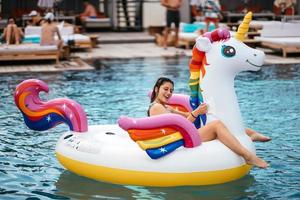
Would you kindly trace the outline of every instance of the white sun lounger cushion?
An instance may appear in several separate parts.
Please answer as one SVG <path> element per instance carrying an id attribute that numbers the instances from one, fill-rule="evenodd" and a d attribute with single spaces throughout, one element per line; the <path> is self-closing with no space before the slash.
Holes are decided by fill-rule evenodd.
<path id="1" fill-rule="evenodd" d="M 41 35 L 41 31 L 42 27 L 38 26 L 27 26 L 25 29 L 25 36 L 38 35 L 40 36 Z M 67 35 L 74 34 L 74 28 L 71 26 L 63 27 L 57 26 L 59 27 L 59 31 L 62 36 Z"/>
<path id="2" fill-rule="evenodd" d="M 111 26 L 111 22 L 110 18 L 87 18 L 85 22 L 85 27 L 90 28 L 96 28 L 109 27 Z"/>
<path id="3" fill-rule="evenodd" d="M 69 35 L 63 35 L 62 37 L 65 43 L 66 42 L 69 40 L 73 40 L 77 42 L 91 42 L 90 38 L 88 36 L 81 34 L 73 34 Z"/>
<path id="4" fill-rule="evenodd" d="M 264 37 L 300 37 L 300 23 L 288 23 L 280 22 L 282 23 L 266 24 L 264 25 L 262 30 L 261 31 L 261 36 Z"/>
<path id="5" fill-rule="evenodd" d="M 267 42 L 280 45 L 289 46 L 294 46 L 292 47 L 299 46 L 300 48 L 300 37 L 256 37 L 254 38 L 262 42 Z"/>
<path id="6" fill-rule="evenodd" d="M 34 52 L 55 51 L 57 50 L 57 46 L 56 45 L 46 46 L 42 46 L 38 44 L 22 44 L 18 45 L 8 45 L 10 46 L 2 45 L 0 47 L 0 51 L 1 53 L 16 52 Z"/>
<path id="7" fill-rule="evenodd" d="M 89 22 L 110 22 L 110 18 L 86 18 L 86 20 L 84 21 Z"/>

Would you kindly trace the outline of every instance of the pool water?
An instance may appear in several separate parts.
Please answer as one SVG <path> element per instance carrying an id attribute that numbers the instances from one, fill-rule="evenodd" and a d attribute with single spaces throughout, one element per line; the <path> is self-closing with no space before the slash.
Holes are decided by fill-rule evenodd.
<path id="1" fill-rule="evenodd" d="M 54 153 L 56 142 L 60 135 L 67 130 L 67 125 L 61 125 L 51 130 L 43 132 L 32 131 L 25 127 L 22 116 L 13 103 L 13 93 L 16 85 L 23 80 L 31 78 L 38 78 L 46 82 L 50 88 L 50 93 L 41 95 L 42 99 L 51 99 L 59 97 L 67 97 L 75 100 L 81 104 L 87 113 L 89 124 L 114 124 L 120 115 L 126 115 L 134 117 L 145 117 L 149 100 L 147 95 L 157 78 L 163 75 L 169 77 L 175 81 L 175 93 L 189 93 L 188 83 L 189 75 L 187 58 L 179 58 L 177 59 L 146 59 L 107 61 L 93 61 L 98 70 L 85 72 L 6 74 L 0 75 L 0 199 L 128 199 L 300 199 L 300 143 L 299 136 L 300 122 L 299 118 L 300 108 L 300 65 L 280 66 L 267 66 L 258 72 L 243 72 L 236 79 L 236 89 L 243 117 L 246 125 L 271 137 L 273 141 L 266 143 L 256 143 L 258 155 L 270 163 L 270 167 L 265 170 L 254 168 L 249 175 L 239 180 L 226 184 L 211 186 L 164 188 L 129 186 L 116 185 L 99 182 L 78 176 L 63 169 L 56 159 Z"/>

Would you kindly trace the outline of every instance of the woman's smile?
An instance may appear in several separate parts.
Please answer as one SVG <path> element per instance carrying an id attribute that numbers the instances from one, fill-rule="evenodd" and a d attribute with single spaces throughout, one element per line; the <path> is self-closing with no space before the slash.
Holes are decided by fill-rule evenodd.
<path id="1" fill-rule="evenodd" d="M 157 97 L 157 101 L 158 101 L 163 104 L 167 103 L 167 101 L 171 98 L 173 91 L 173 85 L 171 83 L 167 82 L 163 84 L 159 89 Z"/>

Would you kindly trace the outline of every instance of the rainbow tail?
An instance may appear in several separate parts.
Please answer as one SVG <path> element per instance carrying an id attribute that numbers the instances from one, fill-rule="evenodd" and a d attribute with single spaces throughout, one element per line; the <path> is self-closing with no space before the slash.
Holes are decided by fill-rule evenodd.
<path id="1" fill-rule="evenodd" d="M 200 137 L 197 130 L 192 123 L 185 118 L 179 115 L 173 114 L 165 114 L 144 118 L 136 119 L 123 116 L 119 118 L 118 122 L 119 126 L 128 132 L 132 140 L 133 140 L 153 159 L 160 158 L 170 153 L 175 150 L 181 146 L 192 148 L 198 146 L 201 142 Z"/>
<path id="2" fill-rule="evenodd" d="M 34 79 L 29 79 L 19 84 L 16 88 L 14 96 L 15 103 L 22 113 L 26 124 L 29 128 L 34 130 L 41 131 L 47 130 L 61 123 L 65 123 L 69 126 L 70 130 L 78 132 L 86 132 L 88 129 L 87 118 L 85 113 L 81 106 L 76 102 L 72 100 L 65 98 L 61 98 L 52 100 L 47 102 L 43 102 L 39 97 L 39 93 L 42 91 L 48 93 L 49 89 L 46 83 L 40 80 Z"/>

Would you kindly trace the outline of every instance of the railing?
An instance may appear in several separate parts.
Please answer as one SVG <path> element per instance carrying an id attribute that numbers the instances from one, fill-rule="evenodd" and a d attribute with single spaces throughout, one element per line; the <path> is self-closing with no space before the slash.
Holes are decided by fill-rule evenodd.
<path id="1" fill-rule="evenodd" d="M 284 15 L 281 17 L 281 21 L 284 22 L 300 22 L 300 15 Z"/>
<path id="2" fill-rule="evenodd" d="M 117 30 L 124 31 L 142 31 L 143 29 L 143 21 L 142 23 L 143 17 L 143 2 L 145 1 L 133 0 L 117 0 L 117 11 L 116 9 L 117 15 Z"/>

